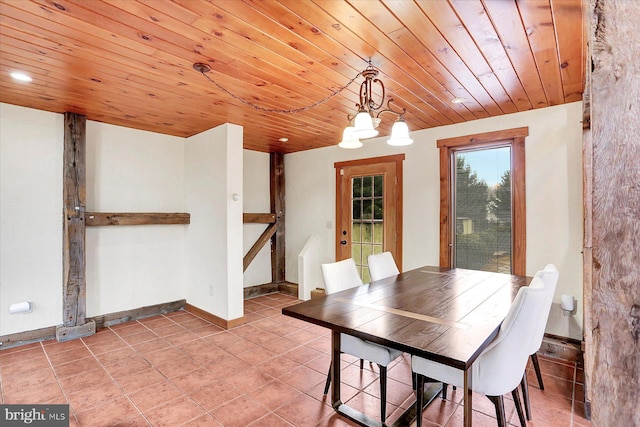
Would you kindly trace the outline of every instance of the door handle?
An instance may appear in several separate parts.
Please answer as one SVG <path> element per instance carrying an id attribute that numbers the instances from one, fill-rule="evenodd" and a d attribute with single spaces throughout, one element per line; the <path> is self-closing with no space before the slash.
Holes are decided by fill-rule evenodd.
<path id="1" fill-rule="evenodd" d="M 341 239 L 340 244 L 345 245 L 347 244 L 347 241 L 346 240 L 342 240 Z"/>

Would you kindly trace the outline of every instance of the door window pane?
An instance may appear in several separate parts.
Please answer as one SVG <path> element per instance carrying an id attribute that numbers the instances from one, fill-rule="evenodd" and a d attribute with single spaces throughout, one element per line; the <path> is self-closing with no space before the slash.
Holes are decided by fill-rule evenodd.
<path id="1" fill-rule="evenodd" d="M 370 176 L 366 176 L 361 178 L 362 180 L 362 197 L 365 198 L 370 198 L 372 195 L 373 179 L 374 178 Z"/>
<path id="2" fill-rule="evenodd" d="M 371 199 L 363 199 L 362 202 L 362 219 L 369 219 L 369 220 L 373 218 L 373 200 Z"/>
<path id="3" fill-rule="evenodd" d="M 374 213 L 373 218 L 376 219 L 382 220 L 383 218 L 383 199 L 381 198 L 376 198 L 375 200 L 374 198 L 373 215 Z"/>
<path id="4" fill-rule="evenodd" d="M 372 232 L 372 226 L 371 222 L 367 222 L 362 224 L 362 242 L 360 243 L 372 243 L 373 239 Z"/>
<path id="5" fill-rule="evenodd" d="M 362 200 L 358 199 L 354 199 L 353 202 L 352 218 L 360 220 L 362 217 Z"/>
<path id="6" fill-rule="evenodd" d="M 373 176 L 374 182 L 374 197 L 382 197 L 383 195 L 383 188 L 384 190 L 383 181 L 383 175 Z"/>
<path id="7" fill-rule="evenodd" d="M 353 193 L 352 193 L 354 198 L 358 198 L 362 196 L 362 177 L 357 177 L 352 179 L 352 188 Z"/>
<path id="8" fill-rule="evenodd" d="M 511 147 L 503 147 L 477 150 L 459 151 L 455 153 L 454 200 L 455 226 L 453 264 L 455 267 L 507 273 L 511 273 L 512 260 L 511 243 L 512 224 L 511 201 Z"/>

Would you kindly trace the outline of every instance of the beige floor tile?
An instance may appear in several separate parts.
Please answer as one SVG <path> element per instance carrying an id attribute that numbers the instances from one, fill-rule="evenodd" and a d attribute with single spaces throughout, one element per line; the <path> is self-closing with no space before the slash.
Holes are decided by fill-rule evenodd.
<path id="1" fill-rule="evenodd" d="M 266 415 L 270 412 L 266 407 L 254 400 L 246 396 L 241 396 L 220 407 L 215 411 L 214 417 L 222 423 L 226 427 L 245 427 L 254 421 Z"/>
<path id="2" fill-rule="evenodd" d="M 206 414 L 204 410 L 189 398 L 185 396 L 181 396 L 173 400 L 164 403 L 145 412 L 144 415 L 154 427 L 160 427 L 164 426 L 171 427 L 178 426 L 196 419 Z"/>

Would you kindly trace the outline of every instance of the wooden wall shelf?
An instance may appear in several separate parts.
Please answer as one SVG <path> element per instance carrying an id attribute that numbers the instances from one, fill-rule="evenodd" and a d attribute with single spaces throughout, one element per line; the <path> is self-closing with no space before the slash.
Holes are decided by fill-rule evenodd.
<path id="1" fill-rule="evenodd" d="M 260 223 L 267 224 L 276 223 L 277 219 L 275 213 L 243 213 L 243 223 Z"/>
<path id="2" fill-rule="evenodd" d="M 93 212 L 88 212 L 85 214 L 86 222 L 86 226 L 100 226 L 123 225 L 137 225 L 170 224 L 190 224 L 190 213 L 115 213 Z"/>

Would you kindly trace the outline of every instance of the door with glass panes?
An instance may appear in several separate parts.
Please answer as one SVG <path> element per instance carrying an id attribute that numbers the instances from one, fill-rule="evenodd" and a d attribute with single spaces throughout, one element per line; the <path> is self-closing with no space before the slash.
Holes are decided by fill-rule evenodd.
<path id="1" fill-rule="evenodd" d="M 371 159 L 375 163 L 367 164 L 360 164 L 364 161 L 336 163 L 337 176 L 336 219 L 336 260 L 353 258 L 364 283 L 368 283 L 370 279 L 367 260 L 368 255 L 391 251 L 398 266 L 402 266 L 401 223 L 401 180 L 398 180 L 398 170 L 401 170 L 401 160 L 394 157 L 391 161 L 380 162 L 380 160 Z"/>

